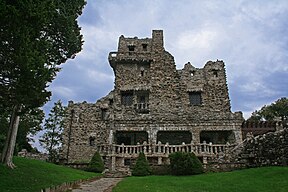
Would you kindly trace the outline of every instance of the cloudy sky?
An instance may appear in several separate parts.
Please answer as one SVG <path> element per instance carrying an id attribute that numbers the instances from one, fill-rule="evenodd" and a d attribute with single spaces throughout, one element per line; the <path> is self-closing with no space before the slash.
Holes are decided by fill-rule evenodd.
<path id="1" fill-rule="evenodd" d="M 79 20 L 85 42 L 81 53 L 77 54 L 76 58 L 65 63 L 62 70 L 49 88 L 53 94 L 51 100 L 43 107 L 47 112 L 59 98 L 66 106 L 68 101 L 80 102 L 85 101 L 94 103 L 113 89 L 114 83 L 113 71 L 108 62 L 108 54 L 112 51 L 117 51 L 118 36 L 132 37 L 136 36 L 140 38 L 151 37 L 152 29 L 164 29 L 164 48 L 173 55 L 178 69 L 182 68 L 189 60 L 196 68 L 202 68 L 208 60 L 220 60 L 225 61 L 232 111 L 242 111 L 246 118 L 250 116 L 251 112 L 282 97 L 288 97 L 288 0 L 282 0 L 265 1 L 259 0 L 178 0 L 89 0 Z"/>

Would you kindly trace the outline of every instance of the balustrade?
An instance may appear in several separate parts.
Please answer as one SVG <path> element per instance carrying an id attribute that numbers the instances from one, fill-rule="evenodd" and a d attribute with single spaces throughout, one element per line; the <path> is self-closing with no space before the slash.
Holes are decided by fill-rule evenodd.
<path id="1" fill-rule="evenodd" d="M 183 143 L 182 145 L 169 145 L 169 143 L 163 144 L 160 142 L 156 144 L 147 144 L 145 141 L 143 144 L 131 145 L 114 145 L 116 144 L 108 145 L 100 145 L 96 146 L 97 150 L 100 154 L 124 155 L 127 156 L 132 155 L 136 155 L 142 152 L 147 155 L 162 156 L 164 155 L 167 156 L 171 153 L 178 152 L 186 152 L 190 153 L 192 152 L 196 154 L 198 156 L 211 156 L 221 154 L 225 154 L 229 148 L 233 147 L 235 145 L 223 144 L 215 144 L 209 143 L 191 144 L 187 144 Z"/>

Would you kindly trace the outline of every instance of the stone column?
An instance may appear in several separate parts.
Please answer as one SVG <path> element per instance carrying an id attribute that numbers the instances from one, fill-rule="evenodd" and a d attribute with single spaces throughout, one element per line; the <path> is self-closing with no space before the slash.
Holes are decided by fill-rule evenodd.
<path id="1" fill-rule="evenodd" d="M 116 158 L 117 157 L 113 156 L 111 158 L 111 171 L 115 171 L 116 170 L 115 165 L 116 167 Z"/>

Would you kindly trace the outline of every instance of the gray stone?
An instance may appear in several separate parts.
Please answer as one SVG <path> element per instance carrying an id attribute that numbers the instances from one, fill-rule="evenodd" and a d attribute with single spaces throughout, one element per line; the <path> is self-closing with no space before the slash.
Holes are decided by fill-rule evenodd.
<path id="1" fill-rule="evenodd" d="M 153 30 L 152 38 L 127 38 L 120 36 L 117 52 L 111 52 L 108 58 L 115 75 L 115 87 L 107 96 L 100 99 L 95 103 L 75 103 L 70 101 L 67 109 L 68 113 L 65 123 L 61 158 L 69 163 L 89 161 L 95 152 L 101 148 L 101 154 L 107 167 L 113 170 L 117 167 L 123 166 L 133 162 L 132 156 L 127 153 L 115 158 L 111 145 L 116 144 L 134 145 L 141 144 L 145 141 L 150 145 L 148 158 L 152 162 L 170 162 L 164 159 L 159 159 L 153 150 L 158 141 L 179 144 L 190 142 L 196 145 L 203 141 L 212 142 L 216 144 L 238 144 L 242 141 L 241 126 L 243 119 L 241 111 L 232 114 L 226 79 L 226 72 L 224 62 L 219 60 L 215 61 L 208 61 L 203 68 L 196 68 L 189 62 L 185 64 L 183 69 L 177 70 L 173 56 L 164 49 L 163 30 Z"/>

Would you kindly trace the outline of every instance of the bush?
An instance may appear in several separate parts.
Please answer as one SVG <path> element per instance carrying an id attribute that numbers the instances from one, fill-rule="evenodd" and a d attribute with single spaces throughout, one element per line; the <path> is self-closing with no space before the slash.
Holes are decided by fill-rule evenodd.
<path id="1" fill-rule="evenodd" d="M 194 153 L 187 153 L 181 152 L 177 152 L 169 155 L 170 160 L 170 164 L 171 172 L 173 175 L 189 175 L 200 174 L 204 172 L 204 170 L 202 164 L 199 159 L 198 159 Z"/>
<path id="2" fill-rule="evenodd" d="M 102 173 L 104 171 L 105 167 L 104 168 L 104 163 L 101 156 L 100 156 L 99 152 L 96 152 L 93 156 L 88 166 L 87 171 L 99 173 Z"/>
<path id="3" fill-rule="evenodd" d="M 157 175 L 169 175 L 171 174 L 170 167 L 169 165 L 153 165 L 152 167 L 151 165 L 152 173 L 150 174 Z"/>
<path id="4" fill-rule="evenodd" d="M 132 171 L 132 175 L 135 176 L 146 176 L 151 174 L 151 170 L 147 160 L 144 153 L 140 152 L 135 165 Z"/>

